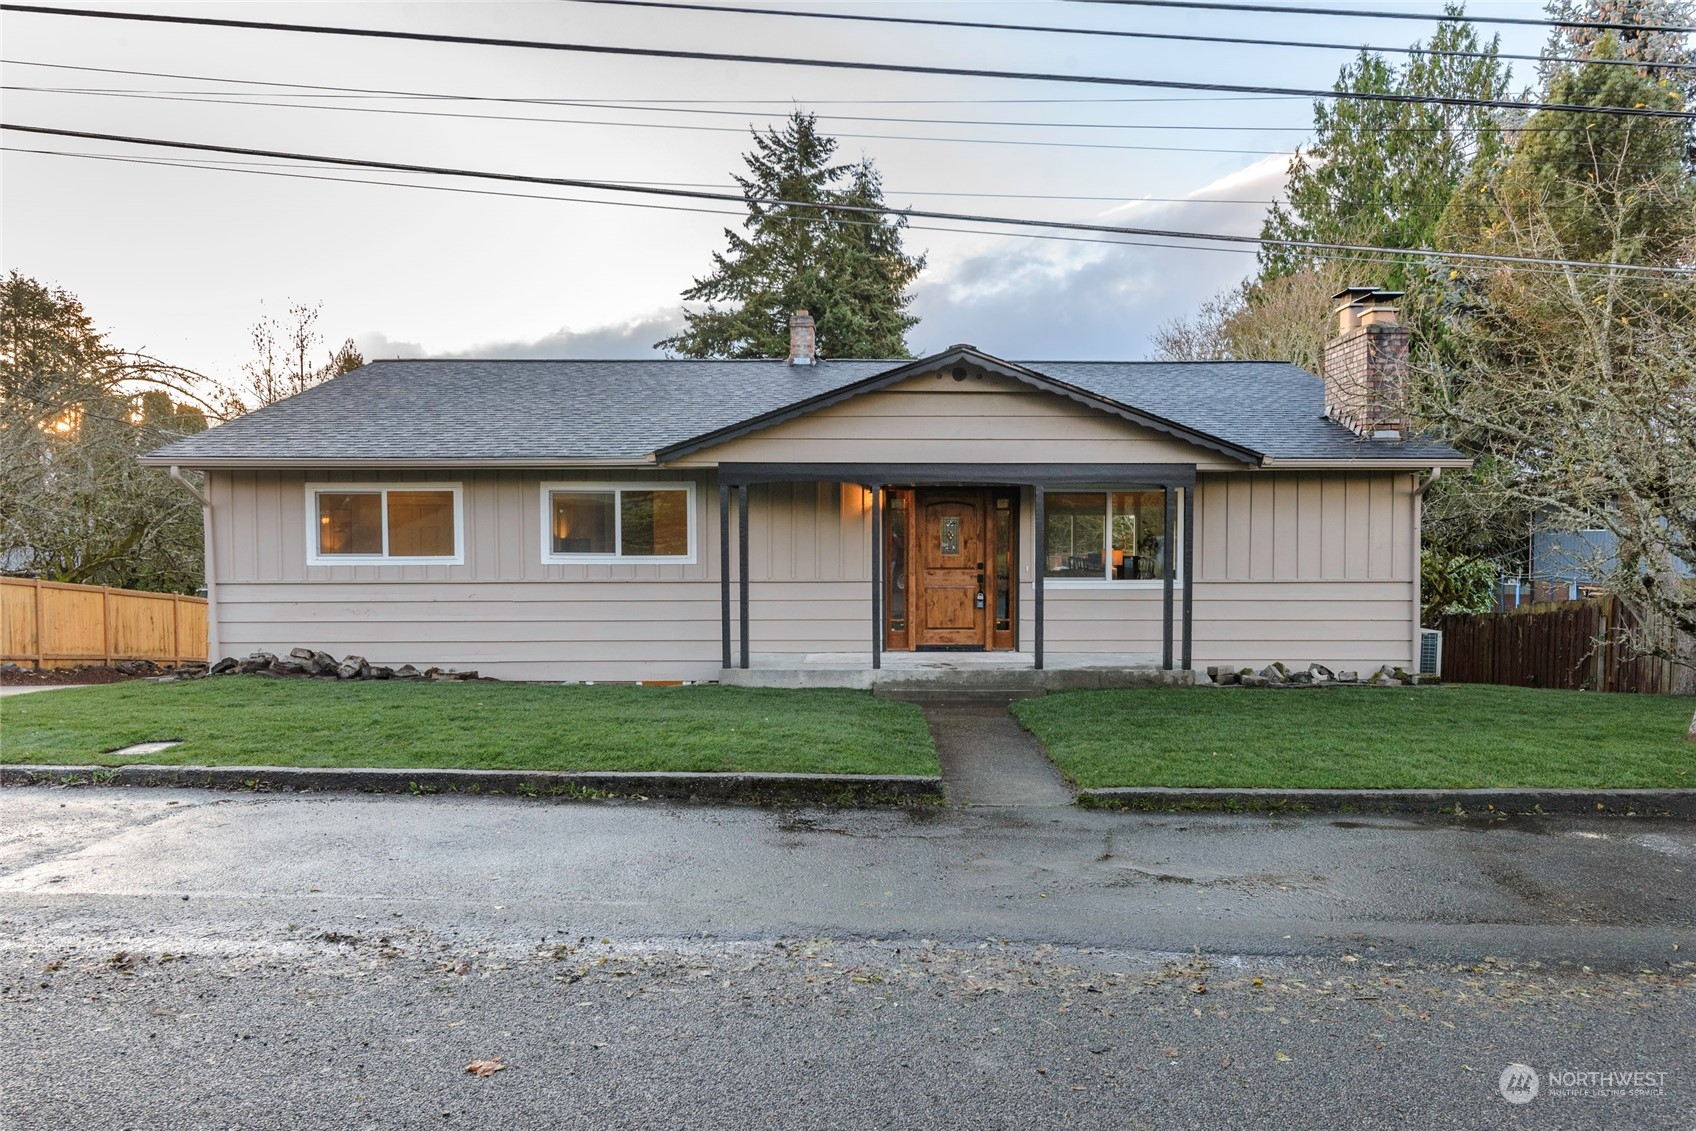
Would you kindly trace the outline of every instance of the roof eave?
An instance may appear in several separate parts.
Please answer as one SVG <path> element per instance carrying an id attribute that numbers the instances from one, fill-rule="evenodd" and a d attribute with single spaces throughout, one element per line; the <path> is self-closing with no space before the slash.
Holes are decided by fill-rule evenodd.
<path id="1" fill-rule="evenodd" d="M 1388 454 L 1362 453 L 1362 454 L 1331 458 L 1266 456 L 1262 464 L 1263 470 L 1404 470 L 1417 471 L 1438 467 L 1461 470 L 1472 468 L 1474 460 L 1463 456 L 1431 456 L 1419 457 L 1400 454 Z"/>
<path id="2" fill-rule="evenodd" d="M 137 457 L 138 463 L 151 467 L 177 467 L 194 470 L 363 469 L 470 469 L 629 468 L 652 467 L 654 462 L 648 456 L 613 459 L 577 458 L 401 458 L 300 458 L 168 456 L 150 454 Z"/>

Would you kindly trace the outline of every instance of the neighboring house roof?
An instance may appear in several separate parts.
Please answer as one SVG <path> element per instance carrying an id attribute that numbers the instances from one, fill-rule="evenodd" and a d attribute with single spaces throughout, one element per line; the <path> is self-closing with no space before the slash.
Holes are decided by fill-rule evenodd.
<path id="1" fill-rule="evenodd" d="M 1324 416 L 1321 379 L 1290 364 L 1261 362 L 1004 362 L 965 346 L 929 358 L 913 360 L 835 360 L 795 367 L 782 360 L 567 360 L 553 361 L 396 360 L 373 363 L 276 404 L 165 446 L 142 458 L 146 464 L 204 466 L 364 462 L 534 464 L 603 461 L 637 463 L 679 455 L 883 386 L 933 367 L 966 362 L 1253 462 L 1316 461 L 1463 463 L 1456 450 L 1431 440 L 1364 440 Z"/>

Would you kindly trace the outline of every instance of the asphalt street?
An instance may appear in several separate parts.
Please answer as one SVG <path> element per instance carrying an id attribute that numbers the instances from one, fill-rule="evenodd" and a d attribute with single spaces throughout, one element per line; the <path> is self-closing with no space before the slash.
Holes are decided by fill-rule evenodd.
<path id="1" fill-rule="evenodd" d="M 528 1127 L 1696 1127 L 1695 826 L 1631 819 L 1399 819 L 1094 813 L 1063 809 L 789 810 L 476 798 L 279 795 L 37 787 L 0 790 L 0 1122 L 5 1128 Z M 1502 1098 L 1501 1072 L 1517 1062 L 1536 1071 L 1541 1094 L 1519 1105 Z M 464 1071 L 476 1059 L 505 1065 L 485 1078 Z"/>

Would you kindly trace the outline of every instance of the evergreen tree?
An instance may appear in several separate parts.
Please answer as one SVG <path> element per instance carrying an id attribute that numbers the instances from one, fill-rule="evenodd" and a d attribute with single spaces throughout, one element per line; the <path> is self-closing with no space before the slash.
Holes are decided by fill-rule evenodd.
<path id="1" fill-rule="evenodd" d="M 1273 206 L 1261 233 L 1268 238 L 1415 248 L 1428 247 L 1451 194 L 1474 166 L 1494 159 L 1503 147 L 1500 125 L 1489 108 L 1347 99 L 1314 104 L 1314 141 L 1291 160 L 1285 202 Z M 1382 56 L 1366 51 L 1340 71 L 1336 91 L 1477 99 L 1502 99 L 1509 78 L 1496 54 L 1497 40 L 1481 43 L 1471 25 L 1448 19 L 1398 70 Z M 1316 260 L 1347 257 L 1268 244 L 1261 250 L 1261 279 L 1277 278 L 1311 268 Z M 1410 281 L 1405 266 L 1371 268 L 1373 281 L 1402 288 Z M 1483 52 L 1482 58 L 1458 58 L 1438 51 Z M 1451 4 L 1447 14 L 1459 17 L 1463 9 Z"/>
<path id="2" fill-rule="evenodd" d="M 821 358 L 894 358 L 910 356 L 904 334 L 916 324 L 907 288 L 924 267 L 924 256 L 907 256 L 900 242 L 906 219 L 851 209 L 884 207 L 881 179 L 872 163 L 832 164 L 837 142 L 817 131 L 815 116 L 797 110 L 780 129 L 755 130 L 753 151 L 745 155 L 747 174 L 737 176 L 748 210 L 744 234 L 726 228 L 727 250 L 713 254 L 713 269 L 681 294 L 686 302 L 706 304 L 704 309 L 685 310 L 685 330 L 657 344 L 669 352 L 697 358 L 780 358 L 789 355 L 789 314 L 806 308 L 816 320 L 816 347 Z"/>

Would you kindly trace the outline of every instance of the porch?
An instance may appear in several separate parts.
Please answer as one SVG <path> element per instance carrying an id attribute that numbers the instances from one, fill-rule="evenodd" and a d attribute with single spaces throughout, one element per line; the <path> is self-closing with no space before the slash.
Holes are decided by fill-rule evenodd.
<path id="1" fill-rule="evenodd" d="M 1139 653 L 1047 653 L 1040 668 L 1032 652 L 883 652 L 879 655 L 868 652 L 752 653 L 748 667 L 726 667 L 720 674 L 720 683 L 734 686 L 776 688 L 846 688 L 896 691 L 946 688 L 951 691 L 1045 691 L 1191 684 L 1192 671 L 1160 667 L 1159 658 Z"/>
<path id="2" fill-rule="evenodd" d="M 721 463 L 718 471 L 722 683 L 766 687 L 936 685 L 1012 688 L 1109 687 L 1188 682 L 1192 650 L 1195 464 L 771 464 Z M 868 650 L 861 652 L 768 652 L 750 637 L 749 485 L 789 481 L 855 483 L 864 488 L 870 513 Z M 1079 567 L 1103 570 L 1089 585 L 1124 581 L 1151 589 L 1159 608 L 1159 637 L 1124 640 L 1123 652 L 1109 639 L 1101 649 L 1075 653 L 1045 649 L 1047 610 L 1045 576 Z M 917 554 L 904 554 L 922 526 L 916 519 L 890 525 L 892 497 L 911 515 L 912 489 L 979 488 L 985 507 L 1000 510 L 977 529 L 989 532 L 987 551 L 961 518 L 943 517 L 930 538 L 943 558 L 960 554 L 958 567 L 928 571 L 956 588 L 952 607 L 978 619 L 960 634 L 921 639 L 902 623 L 910 611 L 902 578 L 924 581 Z M 1131 484 L 1155 504 L 1153 526 L 1127 518 L 1128 530 L 1143 525 L 1144 545 L 1156 548 L 1135 567 L 1137 550 L 1120 551 L 1110 524 L 1098 515 L 1093 534 L 1102 543 L 1088 559 L 1061 552 L 1051 561 L 1045 503 L 1050 490 L 1092 490 L 1102 508 Z M 1015 549 L 999 554 L 997 526 L 1010 521 Z M 1019 547 L 1019 510 L 1029 507 L 1028 541 Z M 1028 619 L 1019 613 L 1028 600 Z"/>

